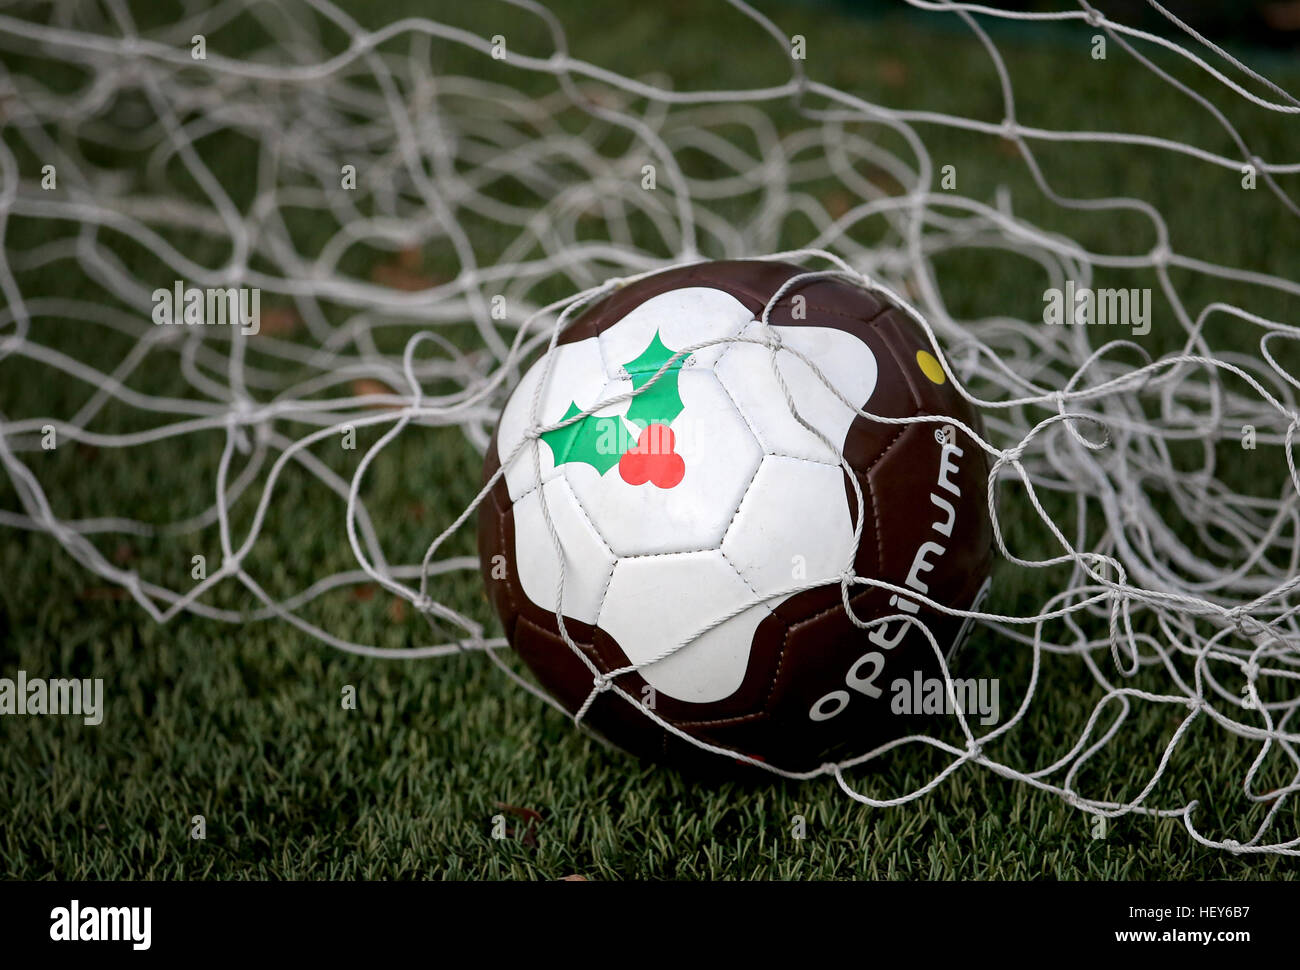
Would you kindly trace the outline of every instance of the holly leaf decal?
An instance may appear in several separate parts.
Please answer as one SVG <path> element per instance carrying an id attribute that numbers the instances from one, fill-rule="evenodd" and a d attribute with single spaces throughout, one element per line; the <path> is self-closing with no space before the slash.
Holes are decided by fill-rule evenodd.
<path id="1" fill-rule="evenodd" d="M 653 385 L 633 398 L 626 416 L 627 420 L 642 430 L 651 424 L 669 425 L 684 407 L 679 391 L 679 375 L 686 358 L 682 356 L 673 361 L 675 352 L 664 345 L 657 330 L 649 345 L 638 357 L 624 365 L 635 389 L 639 390 L 648 383 L 667 365 L 667 368 Z"/>
<path id="2" fill-rule="evenodd" d="M 594 467 L 599 475 L 603 475 L 619 462 L 625 447 L 626 434 L 621 434 L 621 417 L 587 415 L 576 422 L 539 435 L 540 439 L 550 447 L 556 467 L 569 461 L 585 463 Z M 568 420 L 584 411 L 575 402 L 571 402 L 562 420 Z"/>
<path id="3" fill-rule="evenodd" d="M 628 434 L 624 420 L 642 432 L 651 424 L 668 425 L 684 408 L 679 391 L 679 374 L 686 357 L 674 360 L 675 352 L 664 345 L 657 331 L 641 355 L 623 365 L 635 389 L 639 391 L 664 370 L 655 382 L 633 398 L 626 416 L 605 416 L 587 415 L 569 425 L 541 434 L 540 438 L 551 449 L 556 467 L 569 461 L 589 464 L 602 476 L 619 462 L 625 452 L 635 445 L 637 436 Z M 586 410 L 572 401 L 561 420 L 565 422 Z"/>

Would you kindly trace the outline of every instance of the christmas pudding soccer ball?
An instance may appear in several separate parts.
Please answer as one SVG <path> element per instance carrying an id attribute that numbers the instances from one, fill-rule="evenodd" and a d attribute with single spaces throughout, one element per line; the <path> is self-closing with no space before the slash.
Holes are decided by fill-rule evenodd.
<path id="1" fill-rule="evenodd" d="M 485 583 L 510 643 L 553 697 L 612 742 L 639 755 L 684 766 L 731 768 L 741 755 L 795 772 L 854 756 L 923 726 L 892 703 L 896 682 L 943 677 L 934 648 L 917 625 L 898 618 L 863 631 L 843 611 L 840 580 L 847 570 L 909 589 L 952 608 L 970 609 L 985 589 L 992 556 L 985 455 L 969 438 L 938 423 L 889 424 L 856 414 L 857 408 L 881 416 L 950 415 L 978 430 L 978 417 L 948 380 L 916 323 L 879 295 L 836 278 L 798 282 L 772 308 L 769 331 L 759 320 L 768 301 L 800 267 L 774 261 L 710 262 L 663 272 L 624 286 L 592 306 L 560 334 L 556 347 L 532 365 L 506 404 L 485 458 L 485 481 L 504 468 L 479 510 L 479 545 Z M 879 587 L 851 586 L 851 605 L 859 620 L 910 614 L 923 622 L 946 652 L 962 637 L 964 621 Z M 864 522 L 855 547 L 858 498 L 840 454 L 860 486 Z M 556 614 L 578 652 L 565 643 Z M 561 424 L 609 400 L 595 413 Z M 718 755 L 693 741 L 736 754 Z"/>

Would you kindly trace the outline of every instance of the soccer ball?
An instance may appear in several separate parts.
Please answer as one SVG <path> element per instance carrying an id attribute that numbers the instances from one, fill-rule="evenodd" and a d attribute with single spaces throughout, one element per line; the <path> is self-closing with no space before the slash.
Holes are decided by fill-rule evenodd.
<path id="1" fill-rule="evenodd" d="M 844 613 L 840 579 L 849 572 L 890 582 L 953 608 L 970 610 L 986 590 L 991 561 L 986 458 L 969 437 L 940 421 L 897 425 L 869 419 L 856 410 L 884 417 L 951 416 L 978 430 L 978 415 L 954 389 L 915 322 L 882 296 L 840 279 L 801 280 L 782 296 L 763 325 L 763 307 L 800 267 L 775 261 L 708 262 L 660 273 L 619 288 L 583 313 L 527 372 L 506 404 L 485 458 L 485 482 L 501 471 L 479 511 L 479 547 L 485 581 L 510 643 L 553 697 L 612 742 L 642 756 L 689 767 L 731 766 L 739 755 L 795 772 L 854 756 L 917 728 L 891 711 L 889 685 L 899 679 L 942 676 L 934 648 L 916 624 L 897 618 L 864 631 Z M 859 620 L 911 615 L 924 623 L 945 652 L 957 646 L 966 623 L 887 590 L 850 586 L 850 605 Z M 557 614 L 576 647 L 563 642 Z"/>

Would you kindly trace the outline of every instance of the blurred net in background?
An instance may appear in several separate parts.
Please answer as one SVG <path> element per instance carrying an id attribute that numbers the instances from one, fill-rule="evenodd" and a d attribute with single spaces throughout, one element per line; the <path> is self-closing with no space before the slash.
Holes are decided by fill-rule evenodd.
<path id="1" fill-rule="evenodd" d="M 985 50 L 990 113 L 980 117 L 889 107 L 825 82 L 796 35 L 748 5 L 731 3 L 747 60 L 780 69 L 773 84 L 679 91 L 669 75 L 628 76 L 570 54 L 561 18 L 527 0 L 492 5 L 495 33 L 413 16 L 370 31 L 324 0 L 301 3 L 190 3 L 139 24 L 125 3 L 39 3 L 0 13 L 2 301 L 0 455 L 11 489 L 0 527 L 40 532 L 159 622 L 190 614 L 230 623 L 287 622 L 339 650 L 413 659 L 483 648 L 492 658 L 502 646 L 445 587 L 478 561 L 448 552 L 475 510 L 412 528 L 399 511 L 366 503 L 367 484 L 392 457 L 385 449 L 418 427 L 457 430 L 469 455 L 481 455 L 505 395 L 564 319 L 623 279 L 697 259 L 788 256 L 817 271 L 835 267 L 911 300 L 952 372 L 982 408 L 998 487 L 989 491 L 1005 568 L 981 622 L 1005 652 L 1030 655 L 1029 676 L 998 725 L 960 724 L 957 738 L 904 738 L 945 755 L 945 768 L 915 790 L 881 792 L 863 760 L 825 768 L 851 796 L 873 806 L 917 800 L 955 771 L 987 770 L 1054 793 L 1097 817 L 1137 812 L 1179 816 L 1197 842 L 1238 852 L 1300 853 L 1293 796 L 1300 782 L 1293 715 L 1300 700 L 1300 480 L 1295 459 L 1300 328 L 1239 306 L 1241 292 L 1294 300 L 1300 285 L 1279 274 L 1182 252 L 1164 213 L 1122 186 L 1087 192 L 1040 160 L 1061 147 L 1105 180 L 1128 151 L 1235 186 L 1275 216 L 1277 246 L 1295 251 L 1295 162 L 1265 154 L 1229 117 L 1290 131 L 1300 102 L 1155 4 L 1165 35 L 1128 28 L 1088 6 L 1040 14 L 917 0 L 911 6 L 968 31 Z M 1158 131 L 1108 129 L 1102 96 L 1092 126 L 1064 117 L 1022 119 L 1012 72 L 985 24 L 1006 19 L 1068 29 L 1145 68 L 1144 85 L 1176 88 L 1217 127 L 1210 145 Z M 96 483 L 93 514 L 42 478 L 51 450 L 125 449 L 145 477 L 185 465 L 202 509 L 172 520 L 106 479 Z M 1111 274 L 1147 274 L 1158 299 L 1150 331 L 1047 324 L 1031 309 L 1044 291 L 1102 286 Z M 429 620 L 432 642 L 389 647 L 308 617 L 316 599 L 375 582 Z M 1248 747 L 1238 784 L 1248 808 L 1204 832 L 1177 752 L 1194 735 Z M 290 471 L 315 478 L 339 497 L 327 520 L 356 563 L 336 571 L 291 556 L 300 535 L 273 526 Z M 1073 657 L 1092 678 L 1078 697 L 1093 713 L 1075 736 L 1003 744 L 1042 696 L 1040 671 Z M 959 314 L 945 297 L 944 260 L 965 252 L 1017 259 L 1025 283 L 1017 295 L 990 286 L 995 313 Z M 260 293 L 255 326 L 158 325 L 155 293 L 181 286 Z M 963 166 L 929 147 L 949 131 L 988 136 L 1036 196 L 962 194 Z M 1023 213 L 1048 210 L 1122 224 L 1128 248 L 1100 249 Z M 1191 198 L 1187 207 L 1245 237 L 1260 223 Z M 122 536 L 153 545 L 168 565 L 122 563 L 113 551 Z M 1108 796 L 1089 774 L 1105 763 L 1142 768 Z M 396 559 L 384 539 L 396 519 L 428 552 Z M 477 460 L 448 461 L 440 491 L 473 478 Z M 351 433 L 363 443 L 342 462 L 338 443 Z M 1136 731 L 1141 708 L 1169 713 Z M 39 387 L 59 409 L 29 409 Z"/>

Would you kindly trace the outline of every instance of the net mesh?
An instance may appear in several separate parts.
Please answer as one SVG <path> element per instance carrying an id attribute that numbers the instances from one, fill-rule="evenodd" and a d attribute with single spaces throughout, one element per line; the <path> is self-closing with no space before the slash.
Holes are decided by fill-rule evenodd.
<path id="1" fill-rule="evenodd" d="M 1279 276 L 1180 253 L 1162 212 L 1139 197 L 1076 195 L 1038 159 L 1045 147 L 1153 149 L 1170 165 L 1255 178 L 1273 208 L 1300 214 L 1281 184 L 1300 164 L 1260 157 L 1229 120 L 1225 102 L 1285 119 L 1300 102 L 1165 11 L 1174 40 L 1118 24 L 1088 5 L 1043 15 L 918 0 L 910 5 L 961 25 L 983 45 L 999 90 L 1000 118 L 894 109 L 810 78 L 793 36 L 740 0 L 731 5 L 770 41 L 749 56 L 781 64 L 788 79 L 768 87 L 677 91 L 668 77 L 630 77 L 569 55 L 561 20 L 529 0 L 501 4 L 502 23 L 527 22 L 550 46 L 516 51 L 507 39 L 420 17 L 368 31 L 329 2 L 186 4 L 167 21 L 142 27 L 119 1 L 95 5 L 67 1 L 0 16 L 0 46 L 12 54 L 39 52 L 42 71 L 2 68 L 1 225 L 39 224 L 40 244 L 6 248 L 0 262 L 0 366 L 23 381 L 74 386 L 62 413 L 0 414 L 0 457 L 18 504 L 0 511 L 0 527 L 41 532 L 160 623 L 188 614 L 234 624 L 279 620 L 341 651 L 411 660 L 481 649 L 529 691 L 480 623 L 442 594 L 443 584 L 479 563 L 444 551 L 469 525 L 484 488 L 459 516 L 438 524 L 422 561 L 390 562 L 375 522 L 394 513 L 366 505 L 367 483 L 396 439 L 415 428 L 455 428 L 479 455 L 521 367 L 585 306 L 630 278 L 705 258 L 786 258 L 878 288 L 909 308 L 950 375 L 986 418 L 982 446 L 993 464 L 988 501 L 1007 575 L 1042 570 L 1032 610 L 969 613 L 1003 651 L 1031 659 L 1014 708 L 992 727 L 956 711 L 957 737 L 908 736 L 861 757 L 797 777 L 832 776 L 847 795 L 874 807 L 914 802 L 957 771 L 987 771 L 1051 792 L 1093 816 L 1176 815 L 1196 842 L 1234 852 L 1300 854 L 1292 796 L 1300 785 L 1294 714 L 1300 699 L 1300 504 L 1295 452 L 1298 329 L 1221 299 L 1187 300 L 1191 288 L 1230 284 L 1295 298 L 1300 285 Z M 1233 147 L 1224 152 L 1144 132 L 1023 125 L 1007 63 L 984 25 L 1006 19 L 1058 21 L 1099 36 L 1147 69 L 1148 84 L 1174 86 L 1214 119 Z M 1106 269 L 1151 272 L 1168 307 L 1158 324 L 1178 345 L 1157 356 L 1140 340 L 1045 322 L 1013 309 L 974 319 L 951 310 L 938 264 L 947 253 L 980 249 L 1019 255 L 1036 268 L 1036 289 L 1091 286 Z M 183 443 L 214 460 L 202 468 L 208 507 L 179 521 L 157 521 L 146 507 L 77 518 L 41 479 L 39 455 L 54 442 L 132 451 L 139 463 L 173 461 L 164 445 Z M 949 129 L 1001 137 L 1052 207 L 1139 221 L 1154 246 L 1099 252 L 1015 212 L 1006 191 L 987 202 L 949 188 L 929 141 Z M 293 595 L 274 595 L 253 557 L 291 466 L 338 494 L 355 568 L 320 575 L 299 563 Z M 396 648 L 358 641 L 307 616 L 309 603 L 340 589 L 376 583 L 429 619 L 432 643 Z M 1196 823 L 1199 802 L 1167 778 L 1187 738 L 1204 734 L 1247 746 L 1239 784 L 1252 810 L 1209 833 Z M 283 301 L 256 328 L 156 325 L 148 313 L 175 278 L 198 288 L 252 288 Z M 1091 714 L 1079 735 L 1015 754 L 1003 743 L 1042 699 L 1044 668 L 1070 662 L 1086 673 Z M 113 537 L 146 537 L 187 550 L 186 539 L 216 529 L 221 560 L 197 582 L 169 584 L 113 560 Z M 891 792 L 864 765 L 918 745 L 940 753 L 944 765 L 922 785 Z M 1118 799 L 1089 792 L 1088 773 L 1100 762 L 1126 763 L 1139 750 L 1156 756 Z M 127 337 L 127 350 L 106 368 L 60 337 L 68 326 Z M 223 138 L 246 155 L 249 184 L 237 189 L 219 180 L 207 146 Z M 318 455 L 350 432 L 374 433 L 344 472 Z M 247 49 L 217 42 L 227 24 L 253 17 L 268 39 Z M 403 260 L 436 250 L 454 272 L 428 280 Z M 180 390 L 161 390 L 142 376 L 160 358 L 184 380 Z M 97 297 L 62 296 L 46 269 L 94 284 Z M 1235 474 L 1220 447 L 1249 439 L 1249 479 Z M 368 277 L 357 252 L 394 254 L 389 278 Z M 304 211 L 333 228 L 309 246 L 297 227 Z M 508 63 L 513 81 L 488 80 L 472 64 Z M 594 676 L 592 685 L 639 704 L 611 678 Z M 103 426 L 109 412 L 139 419 L 129 431 Z M 879 580 L 845 574 L 846 591 Z"/>

